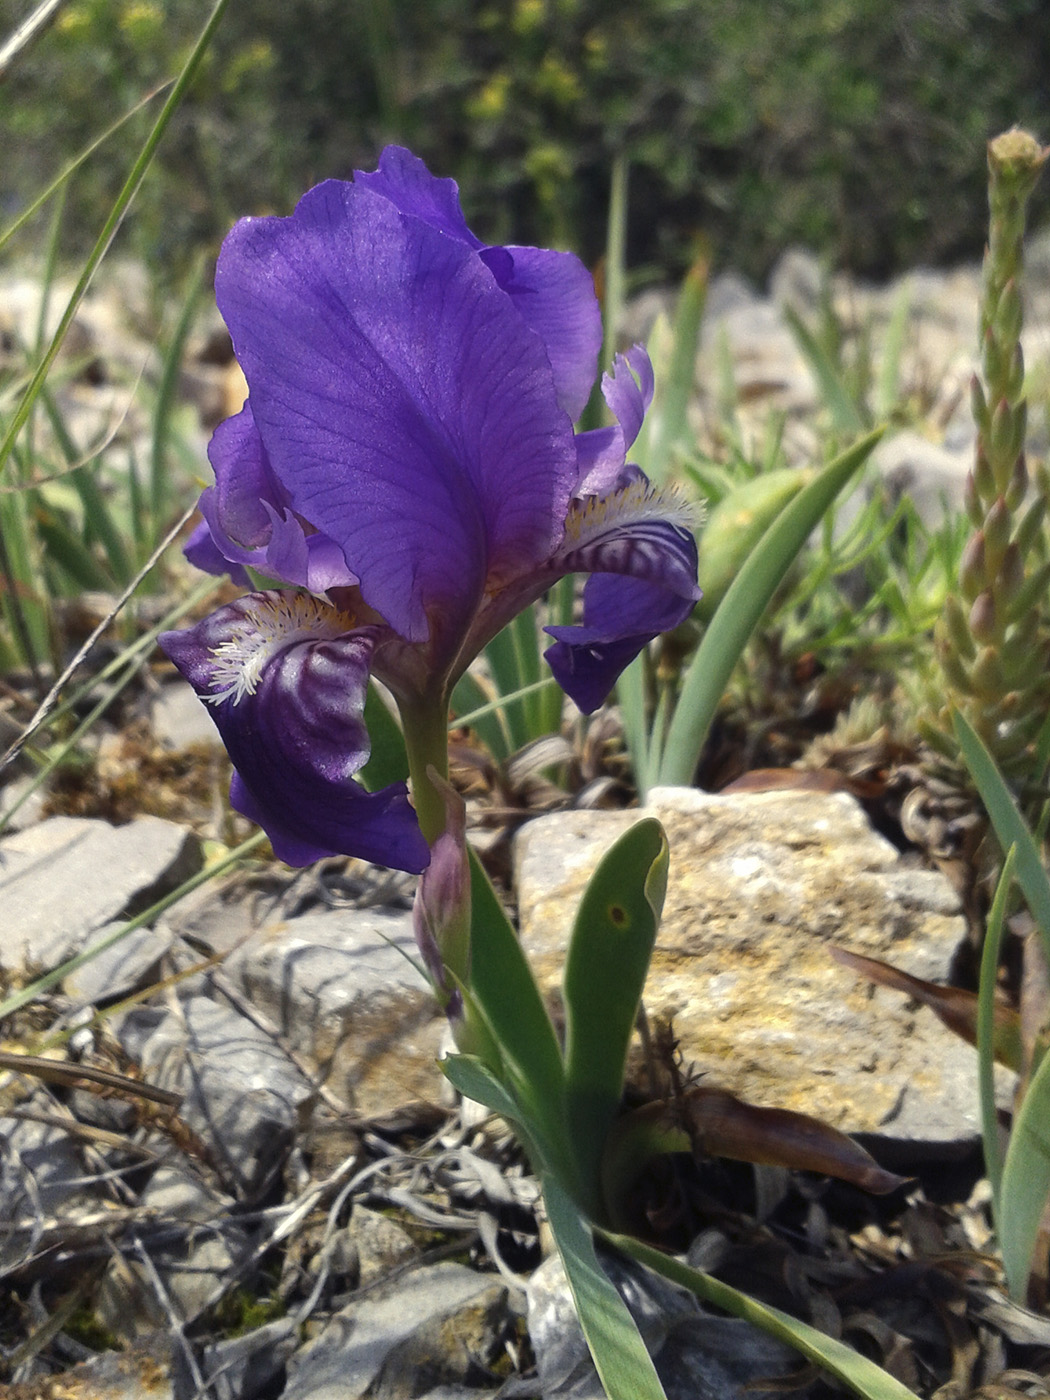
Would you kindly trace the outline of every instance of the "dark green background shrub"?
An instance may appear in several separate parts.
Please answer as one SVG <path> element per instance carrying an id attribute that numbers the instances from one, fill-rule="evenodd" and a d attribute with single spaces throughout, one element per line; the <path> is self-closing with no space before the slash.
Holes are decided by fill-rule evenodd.
<path id="1" fill-rule="evenodd" d="M 699 235 L 709 240 L 719 261 L 760 276 L 786 244 L 800 241 L 861 272 L 884 274 L 907 264 L 978 255 L 985 221 L 984 143 L 1014 121 L 1047 135 L 1050 9 L 1040 0 L 548 0 L 254 0 L 232 6 L 193 100 L 180 114 L 132 219 L 131 239 L 158 268 L 181 264 L 192 247 L 213 244 L 239 212 L 289 209 L 309 182 L 371 164 L 387 139 L 408 143 L 442 173 L 456 173 L 473 225 L 488 239 L 570 243 L 594 261 L 603 247 L 610 160 L 621 149 L 632 157 L 630 262 L 678 270 Z M 0 91 L 0 195 L 8 214 L 148 87 L 170 73 L 208 11 L 204 0 L 68 0 L 49 32 L 24 54 Z M 130 129 L 98 155 L 74 187 L 69 237 L 92 238 L 129 162 L 135 135 Z M 29 0 L 0 0 L 6 30 L 29 8 Z"/>

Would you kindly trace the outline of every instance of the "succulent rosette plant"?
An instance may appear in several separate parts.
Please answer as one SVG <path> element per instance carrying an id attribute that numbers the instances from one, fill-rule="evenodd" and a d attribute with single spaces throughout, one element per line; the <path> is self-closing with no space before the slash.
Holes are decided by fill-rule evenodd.
<path id="1" fill-rule="evenodd" d="M 657 491 L 626 457 L 652 395 L 652 367 L 640 347 L 619 358 L 602 387 L 616 424 L 574 433 L 596 376 L 601 320 L 590 275 L 572 254 L 538 248 L 485 246 L 467 228 L 454 181 L 435 178 L 408 150 L 385 149 L 376 172 L 319 185 L 304 196 L 292 216 L 243 219 L 227 237 L 218 260 L 215 293 L 250 389 L 246 406 L 216 429 L 209 451 L 216 481 L 200 498 L 203 520 L 187 551 L 199 566 L 247 581 L 250 570 L 278 586 L 247 594 L 185 631 L 166 633 L 161 645 L 210 710 L 234 764 L 232 803 L 266 830 L 278 856 L 295 865 L 340 852 L 419 872 L 446 824 L 445 799 L 429 776 L 447 771 L 446 727 L 450 689 L 481 650 L 515 615 L 568 573 L 588 573 L 579 623 L 555 628 L 547 657 L 557 681 L 585 712 L 602 704 L 624 666 L 657 634 L 680 623 L 697 599 L 696 550 L 687 507 L 672 491 Z M 354 778 L 371 751 L 362 712 L 370 674 L 385 683 L 401 711 L 412 776 L 414 806 L 403 783 L 369 793 Z"/>

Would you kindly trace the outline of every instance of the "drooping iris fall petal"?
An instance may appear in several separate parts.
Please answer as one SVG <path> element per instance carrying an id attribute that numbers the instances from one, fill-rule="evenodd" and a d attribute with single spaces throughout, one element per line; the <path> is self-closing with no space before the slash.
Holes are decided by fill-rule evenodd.
<path id="1" fill-rule="evenodd" d="M 276 592 L 250 594 L 215 612 L 190 630 L 163 634 L 160 644 L 201 698 L 208 703 L 237 774 L 230 792 L 235 806 L 266 829 L 277 856 L 297 866 L 332 854 L 343 853 L 417 872 L 424 868 L 430 856 L 402 783 L 371 794 L 351 779 L 369 758 L 370 744 L 362 716 L 374 635 L 307 594 Z"/>

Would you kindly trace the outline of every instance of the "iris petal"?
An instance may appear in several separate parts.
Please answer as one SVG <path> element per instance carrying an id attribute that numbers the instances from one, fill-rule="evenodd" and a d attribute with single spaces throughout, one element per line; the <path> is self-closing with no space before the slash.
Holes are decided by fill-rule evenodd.
<path id="1" fill-rule="evenodd" d="M 558 683 L 583 713 L 590 713 L 603 703 L 623 670 L 655 636 L 682 623 L 692 610 L 693 602 L 657 583 L 643 579 L 596 573 L 583 588 L 583 625 L 545 628 L 557 640 L 544 654 Z"/>
<path id="2" fill-rule="evenodd" d="M 616 425 L 577 434 L 576 441 L 579 476 L 576 496 L 604 495 L 624 485 L 629 478 L 624 475 L 627 451 L 637 438 L 646 411 L 652 400 L 654 389 L 654 375 L 647 352 L 638 344 L 625 353 L 615 357 L 612 373 L 603 374 L 602 391 L 608 405 L 618 421 Z"/>
<path id="3" fill-rule="evenodd" d="M 602 340 L 601 314 L 590 273 L 579 259 L 570 253 L 524 246 L 485 247 L 468 228 L 460 207 L 457 182 L 432 176 L 422 161 L 403 148 L 388 147 L 381 155 L 376 173 L 355 172 L 355 182 L 390 200 L 403 213 L 418 218 L 480 254 L 502 290 L 511 298 L 524 322 L 542 338 L 553 372 L 559 403 L 573 421 L 578 418 L 588 400 L 595 376 Z"/>
<path id="4" fill-rule="evenodd" d="M 570 421 L 558 407 L 548 359 L 539 337 L 530 331 L 472 250 L 418 219 L 407 218 L 367 187 L 328 182 L 305 195 L 291 219 L 242 220 L 225 242 L 216 278 L 217 297 L 250 387 L 252 410 L 270 465 L 296 512 L 339 545 L 369 604 L 409 641 L 426 640 L 434 614 L 452 631 L 463 631 L 484 590 L 547 558 L 556 545 L 577 473 Z"/>
<path id="5" fill-rule="evenodd" d="M 333 854 L 347 854 L 418 873 L 430 856 L 402 782 L 370 794 L 352 779 L 369 757 L 370 745 L 362 715 L 375 636 L 372 629 L 345 630 L 349 619 L 307 595 L 274 593 L 250 594 L 214 613 L 189 631 L 163 634 L 160 644 L 202 699 L 206 700 L 237 773 L 230 792 L 236 807 L 265 828 L 278 857 L 299 865 Z"/>
<path id="6" fill-rule="evenodd" d="M 583 712 L 590 712 L 604 701 L 623 668 L 657 635 L 680 624 L 701 594 L 696 584 L 697 549 L 690 525 L 691 508 L 672 490 L 657 491 L 637 468 L 626 468 L 627 484 L 609 495 L 576 502 L 569 517 L 559 563 L 565 572 L 588 572 L 592 574 L 585 587 L 583 625 L 545 628 L 556 642 L 545 654 L 557 681 Z"/>

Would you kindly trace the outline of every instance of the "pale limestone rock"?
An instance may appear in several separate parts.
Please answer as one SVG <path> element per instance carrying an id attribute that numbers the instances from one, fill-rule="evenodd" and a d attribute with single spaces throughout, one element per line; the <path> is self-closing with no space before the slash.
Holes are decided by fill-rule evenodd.
<path id="1" fill-rule="evenodd" d="M 807 1111 L 844 1130 L 916 1141 L 948 1142 L 975 1137 L 979 1129 L 974 1051 L 897 993 L 875 988 L 830 958 L 830 945 L 839 944 L 931 980 L 944 980 L 965 929 L 956 897 L 940 874 L 905 867 L 893 845 L 872 831 L 860 806 L 847 795 L 795 791 L 711 796 L 693 789 L 654 790 L 646 812 L 662 820 L 671 846 L 671 871 L 664 916 L 645 996 L 650 1016 L 672 1016 L 686 1065 L 757 1104 Z M 534 820 L 518 836 L 516 860 L 522 942 L 546 991 L 557 987 L 578 898 L 600 856 L 642 814 L 637 812 L 566 812 Z"/>

